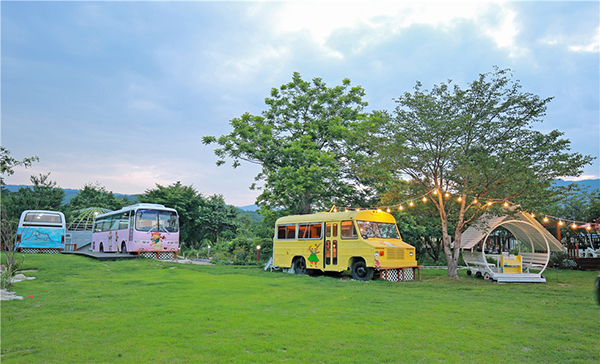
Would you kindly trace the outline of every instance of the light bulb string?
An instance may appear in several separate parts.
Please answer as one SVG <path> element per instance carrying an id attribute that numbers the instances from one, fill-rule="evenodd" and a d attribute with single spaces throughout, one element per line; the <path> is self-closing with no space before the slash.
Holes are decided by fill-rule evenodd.
<path id="1" fill-rule="evenodd" d="M 375 207 L 362 207 L 340 206 L 339 208 L 335 206 L 329 212 L 346 211 L 361 211 L 365 210 L 393 212 L 394 211 L 404 211 L 404 205 L 411 207 L 415 207 L 415 202 L 420 200 L 424 203 L 428 202 L 428 196 L 432 199 L 431 195 L 436 195 L 441 192 L 434 188 L 424 193 L 412 196 L 397 204 L 385 205 L 379 205 Z M 584 226 L 576 226 L 576 228 L 583 228 L 587 225 L 586 229 L 590 230 L 592 228 L 600 229 L 600 222 L 588 222 L 560 217 L 544 214 L 543 222 L 547 223 L 551 220 L 557 221 L 557 224 L 565 224 L 573 226 L 573 224 L 579 224 Z M 487 206 L 491 206 L 498 203 L 504 203 L 504 207 L 515 205 L 507 199 L 501 199 L 487 198 L 483 204 L 479 202 L 480 197 L 469 195 L 465 195 L 464 197 L 472 200 L 470 204 L 479 205 L 478 208 L 483 208 Z M 445 191 L 444 196 L 448 200 L 452 195 L 457 196 Z M 463 196 L 458 196 L 458 202 L 461 202 Z M 536 214 L 529 214 L 535 218 Z"/>

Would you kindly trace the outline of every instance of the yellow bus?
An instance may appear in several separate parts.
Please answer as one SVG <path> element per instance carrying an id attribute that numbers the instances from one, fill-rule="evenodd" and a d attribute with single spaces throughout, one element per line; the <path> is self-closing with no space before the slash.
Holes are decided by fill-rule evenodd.
<path id="1" fill-rule="evenodd" d="M 413 267 L 417 266 L 415 248 L 403 241 L 398 231 L 394 217 L 388 213 L 376 210 L 364 210 L 344 212 L 326 212 L 307 215 L 295 215 L 279 218 L 276 222 L 273 249 L 273 266 L 281 268 L 287 272 L 299 274 L 312 273 L 319 271 L 341 272 L 351 268 L 352 277 L 357 280 L 367 281 L 373 277 L 374 271 L 384 268 Z"/>

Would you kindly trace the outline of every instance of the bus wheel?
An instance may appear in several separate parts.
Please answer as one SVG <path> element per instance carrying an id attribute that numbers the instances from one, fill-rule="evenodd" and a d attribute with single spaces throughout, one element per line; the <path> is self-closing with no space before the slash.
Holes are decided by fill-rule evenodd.
<path id="1" fill-rule="evenodd" d="M 306 265 L 305 261 L 303 257 L 300 257 L 295 260 L 293 264 L 294 272 L 296 274 L 306 274 Z"/>
<path id="2" fill-rule="evenodd" d="M 366 281 L 370 280 L 373 276 L 374 273 L 373 268 L 367 267 L 365 262 L 363 261 L 354 261 L 352 265 L 352 275 L 353 279 L 362 281 Z"/>
<path id="3" fill-rule="evenodd" d="M 126 244 L 127 243 L 123 242 L 121 248 L 121 253 L 124 254 L 128 254 Z"/>
<path id="4" fill-rule="evenodd" d="M 104 250 L 103 245 L 101 242 L 99 246 L 99 251 L 100 253 L 104 253 Z"/>

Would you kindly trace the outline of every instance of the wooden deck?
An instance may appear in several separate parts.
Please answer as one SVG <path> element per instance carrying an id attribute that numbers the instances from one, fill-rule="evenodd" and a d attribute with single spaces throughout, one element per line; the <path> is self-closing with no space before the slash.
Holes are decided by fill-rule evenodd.
<path id="1" fill-rule="evenodd" d="M 69 254 L 80 255 L 90 257 L 96 259 L 100 261 L 111 261 L 129 259 L 136 259 L 139 257 L 136 255 L 117 253 L 99 253 L 87 251 L 62 251 L 61 254 Z"/>

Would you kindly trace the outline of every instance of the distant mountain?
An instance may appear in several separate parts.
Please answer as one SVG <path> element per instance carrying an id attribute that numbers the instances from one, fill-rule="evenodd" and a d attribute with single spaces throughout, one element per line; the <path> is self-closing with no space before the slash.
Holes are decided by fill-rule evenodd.
<path id="1" fill-rule="evenodd" d="M 64 204 L 68 203 L 70 200 L 72 198 L 79 194 L 80 190 L 76 189 L 66 189 L 62 188 L 65 193 L 65 197 L 63 201 Z M 23 185 L 5 185 L 4 187 L 11 192 L 16 192 L 20 188 L 31 188 L 31 186 Z M 134 199 L 137 197 L 134 195 L 125 195 L 127 194 L 112 193 L 117 197 L 122 196 L 126 196 Z"/>
<path id="2" fill-rule="evenodd" d="M 244 211 L 256 211 L 258 210 L 258 206 L 256 205 L 249 205 L 245 206 L 239 207 L 237 208 Z"/>
<path id="3" fill-rule="evenodd" d="M 558 186 L 565 186 L 565 187 L 572 184 L 577 184 L 581 189 L 586 191 L 589 192 L 596 189 L 600 189 L 600 179 L 592 179 L 576 181 L 566 181 L 562 180 L 558 179 L 560 180 L 555 180 L 555 184 Z"/>

